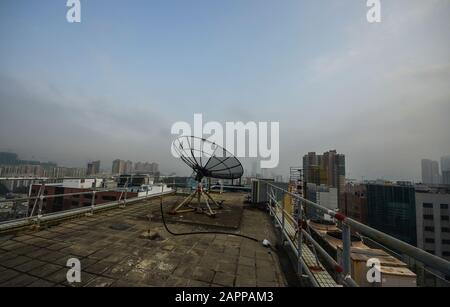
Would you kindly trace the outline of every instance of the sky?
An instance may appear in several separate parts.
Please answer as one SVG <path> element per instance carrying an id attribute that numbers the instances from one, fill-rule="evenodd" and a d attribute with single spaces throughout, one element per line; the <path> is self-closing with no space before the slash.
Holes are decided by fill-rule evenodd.
<path id="1" fill-rule="evenodd" d="M 66 22 L 66 0 L 1 0 L 0 7 L 0 150 L 16 152 L 24 159 L 50 160 L 66 166 L 82 167 L 90 160 L 102 160 L 102 168 L 108 168 L 114 159 L 159 162 L 162 172 L 186 172 L 186 166 L 170 155 L 170 145 L 175 136 L 171 134 L 171 126 L 178 121 L 193 123 L 195 113 L 202 113 L 204 121 L 233 122 L 280 122 L 280 165 L 274 172 L 287 175 L 290 166 L 301 166 L 301 157 L 309 151 L 322 152 L 333 149 L 346 155 L 348 178 L 363 179 L 420 180 L 420 159 L 425 158 L 438 160 L 441 156 L 450 155 L 450 0 L 410 0 L 382 1 L 382 23 L 367 23 L 366 0 L 112 0 L 81 0 L 81 23 Z"/>

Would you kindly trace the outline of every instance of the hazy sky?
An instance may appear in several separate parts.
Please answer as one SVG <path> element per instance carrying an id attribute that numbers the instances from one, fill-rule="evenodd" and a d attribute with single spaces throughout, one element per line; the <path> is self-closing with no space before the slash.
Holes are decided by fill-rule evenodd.
<path id="1" fill-rule="evenodd" d="M 24 159 L 52 160 L 66 166 L 84 166 L 87 160 L 101 159 L 105 168 L 116 158 L 159 162 L 164 172 L 185 170 L 183 163 L 170 157 L 171 125 L 178 120 L 193 122 L 194 113 L 203 113 L 205 121 L 280 121 L 281 162 L 277 173 L 287 174 L 289 166 L 301 166 L 301 155 L 309 151 L 336 149 L 347 156 L 347 173 L 350 178 L 420 179 L 420 158 L 436 158 L 450 154 L 450 0 L 408 0 L 382 1 L 382 24 L 369 24 L 366 19 L 366 0 L 132 0 L 82 0 L 82 24 L 69 24 L 66 20 L 66 0 L 33 1 L 1 0 L 0 6 L 0 150 L 15 151 Z"/>

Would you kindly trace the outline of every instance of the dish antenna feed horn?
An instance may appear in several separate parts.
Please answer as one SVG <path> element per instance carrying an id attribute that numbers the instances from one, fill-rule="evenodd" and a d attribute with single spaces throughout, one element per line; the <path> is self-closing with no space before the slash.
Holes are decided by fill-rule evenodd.
<path id="1" fill-rule="evenodd" d="M 183 136 L 176 139 L 172 144 L 174 150 L 178 155 L 193 171 L 193 175 L 197 184 L 195 191 L 188 196 L 177 206 L 169 213 L 176 214 L 190 212 L 198 212 L 205 213 L 211 217 L 215 217 L 216 213 L 210 205 L 213 205 L 220 210 L 223 206 L 214 200 L 210 194 L 204 188 L 202 182 L 204 178 L 224 179 L 233 180 L 241 178 L 244 172 L 242 165 L 236 157 L 224 148 L 212 142 L 205 139 L 192 136 Z M 205 212 L 201 206 L 202 198 L 206 205 L 207 211 Z M 197 199 L 197 207 L 192 205 L 193 199 Z"/>

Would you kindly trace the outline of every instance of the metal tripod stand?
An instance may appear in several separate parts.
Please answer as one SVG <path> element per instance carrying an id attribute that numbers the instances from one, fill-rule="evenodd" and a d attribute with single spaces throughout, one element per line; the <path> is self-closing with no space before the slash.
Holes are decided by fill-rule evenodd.
<path id="1" fill-rule="evenodd" d="M 210 202 L 218 208 L 220 209 L 224 207 L 215 201 L 208 192 L 205 191 L 201 182 L 199 182 L 195 191 L 185 198 L 183 202 L 171 210 L 170 214 L 177 214 L 181 213 L 194 212 L 196 211 L 200 213 L 204 213 L 211 217 L 215 217 L 216 213 L 211 207 Z M 201 200 L 204 199 L 207 209 L 208 210 L 201 209 Z M 195 207 L 191 205 L 192 201 L 197 197 L 197 206 Z M 186 206 L 189 208 L 182 208 Z"/>

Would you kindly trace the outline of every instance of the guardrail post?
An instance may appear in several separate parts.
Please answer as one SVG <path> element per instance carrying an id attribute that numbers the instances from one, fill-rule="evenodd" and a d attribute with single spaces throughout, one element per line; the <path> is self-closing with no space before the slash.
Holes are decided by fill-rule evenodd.
<path id="1" fill-rule="evenodd" d="M 39 228 L 40 226 L 41 219 L 42 217 L 42 213 L 43 205 L 45 197 L 44 195 L 41 195 L 40 198 L 38 211 L 37 220 L 37 224 Z"/>
<path id="2" fill-rule="evenodd" d="M 302 202 L 297 200 L 298 207 L 297 209 L 298 219 L 297 217 L 298 233 L 297 237 L 298 261 L 298 276 L 301 278 L 303 274 L 302 255 L 302 249 L 303 233 L 302 228 L 303 230 L 302 213 Z"/>
<path id="3" fill-rule="evenodd" d="M 282 242 L 280 243 L 284 244 L 285 228 L 285 207 L 284 194 L 282 194 L 282 198 L 283 197 L 281 201 L 282 205 L 281 207 L 282 211 L 282 223 L 281 227 L 282 229 L 281 233 L 282 237 L 281 236 Z"/>
<path id="4" fill-rule="evenodd" d="M 349 224 L 348 226 L 345 222 L 343 223 L 342 224 L 342 236 L 343 248 L 342 261 L 342 265 L 344 272 L 343 272 L 345 276 L 350 275 L 351 275 L 351 230 Z"/>
<path id="5" fill-rule="evenodd" d="M 127 199 L 128 190 L 128 186 L 127 185 L 125 192 L 124 198 L 123 207 L 126 207 Z"/>
<path id="6" fill-rule="evenodd" d="M 91 206 L 91 215 L 95 214 L 94 213 L 96 198 L 96 191 L 93 191 L 92 195 Z"/>

